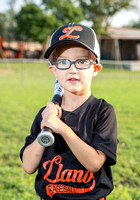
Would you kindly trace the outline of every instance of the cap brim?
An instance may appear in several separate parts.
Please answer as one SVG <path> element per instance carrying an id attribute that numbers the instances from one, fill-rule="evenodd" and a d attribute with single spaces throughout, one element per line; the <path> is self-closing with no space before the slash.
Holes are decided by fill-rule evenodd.
<path id="1" fill-rule="evenodd" d="M 89 50 L 92 51 L 90 52 L 94 54 L 97 59 L 98 57 L 91 48 L 90 48 L 81 42 L 80 41 L 70 40 L 64 40 L 59 42 L 58 42 L 53 45 L 47 49 L 44 55 L 44 58 L 48 59 L 51 54 L 55 48 L 56 49 L 58 47 L 68 44 L 79 44 L 85 47 Z"/>

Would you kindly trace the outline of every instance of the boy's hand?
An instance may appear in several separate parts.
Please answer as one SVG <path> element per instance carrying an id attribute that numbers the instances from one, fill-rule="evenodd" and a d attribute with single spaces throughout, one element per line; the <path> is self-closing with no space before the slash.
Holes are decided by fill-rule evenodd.
<path id="1" fill-rule="evenodd" d="M 61 132 L 62 124 L 64 124 L 60 119 L 62 115 L 62 111 L 61 107 L 58 106 L 51 102 L 49 102 L 46 107 L 42 113 L 42 116 L 41 129 L 43 132 L 44 127 L 48 127 L 52 129 L 54 133 L 55 132 L 57 133 Z"/>

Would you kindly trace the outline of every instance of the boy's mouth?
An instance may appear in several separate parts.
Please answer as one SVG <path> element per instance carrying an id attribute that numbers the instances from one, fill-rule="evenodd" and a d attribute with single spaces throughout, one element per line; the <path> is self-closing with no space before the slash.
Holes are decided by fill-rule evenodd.
<path id="1" fill-rule="evenodd" d="M 70 78 L 69 80 L 76 81 L 80 81 L 78 79 L 74 78 Z"/>
<path id="2" fill-rule="evenodd" d="M 74 83 L 79 82 L 79 79 L 77 78 L 69 78 L 68 81 L 71 81 L 69 82 Z"/>

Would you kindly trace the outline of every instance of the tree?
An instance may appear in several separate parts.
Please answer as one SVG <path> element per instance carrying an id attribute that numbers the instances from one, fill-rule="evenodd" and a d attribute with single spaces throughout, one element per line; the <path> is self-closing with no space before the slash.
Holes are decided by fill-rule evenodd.
<path id="1" fill-rule="evenodd" d="M 70 0 L 64 1 L 66 0 L 42 0 L 43 6 L 40 7 L 32 3 L 29 3 L 25 5 L 17 15 L 16 17 L 17 27 L 17 39 L 29 41 L 30 40 L 38 41 L 44 44 L 47 40 L 48 36 L 52 34 L 58 27 L 64 24 L 71 22 L 79 22 L 83 19 L 83 15 L 81 10 L 74 6 L 73 2 Z"/>
<path id="2" fill-rule="evenodd" d="M 129 26 L 125 26 L 127 27 L 130 27 L 140 29 L 140 19 L 137 21 L 132 21 Z"/>
<path id="3" fill-rule="evenodd" d="M 36 5 L 32 3 L 30 4 L 28 4 L 23 7 L 22 7 L 21 11 L 17 14 L 16 18 L 17 24 L 17 31 L 16 29 L 17 35 L 17 39 L 27 41 L 38 41 L 42 43 L 45 43 L 47 39 L 51 32 L 51 29 L 56 22 L 55 20 L 57 20 L 52 16 L 46 16 L 41 9 Z"/>
<path id="4" fill-rule="evenodd" d="M 14 7 L 16 0 L 9 0 L 8 2 L 9 8 L 6 13 L 0 13 L 0 26 L 1 30 L 0 35 L 4 36 L 5 37 L 6 37 L 11 40 L 15 39 L 15 29 L 16 25 L 15 18 L 15 14 Z"/>
<path id="5" fill-rule="evenodd" d="M 105 31 L 110 23 L 110 19 L 115 13 L 119 11 L 123 8 L 129 8 L 131 0 L 87 0 L 89 1 L 83 0 L 79 0 L 79 3 L 82 10 L 85 16 L 85 19 L 88 21 L 90 21 L 94 24 L 92 25 L 94 29 L 97 33 L 105 33 Z"/>
<path id="6" fill-rule="evenodd" d="M 2 28 L 1 34 L 8 35 L 9 39 L 14 39 L 28 41 L 38 41 L 42 43 L 46 43 L 50 35 L 59 27 L 65 24 L 72 22 L 79 23 L 85 20 L 88 22 L 92 22 L 92 26 L 97 33 L 103 34 L 107 33 L 105 31 L 110 22 L 110 18 L 117 12 L 123 8 L 129 8 L 131 0 L 42 0 L 42 4 L 39 6 L 33 3 L 30 3 L 34 0 L 24 0 L 25 4 L 17 14 L 15 14 L 14 7 L 16 0 L 9 0 L 9 6 L 10 8 L 6 14 L 0 14 L 1 19 L 0 20 L 0 25 Z"/>
<path id="7" fill-rule="evenodd" d="M 5 13 L 0 13 L 0 36 L 6 36 L 4 37 L 8 36 L 8 32 L 6 23 L 3 23 L 7 21 L 7 18 Z"/>
<path id="8" fill-rule="evenodd" d="M 84 16 L 81 9 L 79 8 L 77 4 L 76 5 L 77 0 L 46 0 L 42 0 L 42 3 L 45 7 L 46 14 L 49 15 L 53 16 L 56 20 L 56 25 L 52 30 L 53 33 L 55 29 L 65 24 L 67 24 L 71 22 L 79 23 L 80 22 L 84 19 Z"/>
<path id="9" fill-rule="evenodd" d="M 15 32 L 16 24 L 15 18 L 16 14 L 13 8 L 10 8 L 8 11 L 6 17 L 7 15 L 7 22 L 4 22 L 7 24 L 8 34 L 8 38 L 11 40 L 15 40 L 16 38 Z"/>

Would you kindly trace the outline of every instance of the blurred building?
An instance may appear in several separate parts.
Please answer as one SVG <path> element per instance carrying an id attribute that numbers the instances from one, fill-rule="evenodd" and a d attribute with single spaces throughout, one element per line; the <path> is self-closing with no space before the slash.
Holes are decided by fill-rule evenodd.
<path id="1" fill-rule="evenodd" d="M 14 41 L 5 41 L 3 37 L 0 37 L 0 57 L 3 58 L 40 58 L 43 50 L 43 45 L 38 42 L 30 42 Z"/>
<path id="2" fill-rule="evenodd" d="M 106 60 L 140 60 L 140 29 L 126 28 L 115 28 L 111 27 L 108 29 L 108 33 L 110 33 L 106 36 L 99 36 L 100 43 L 101 49 L 101 59 Z"/>

